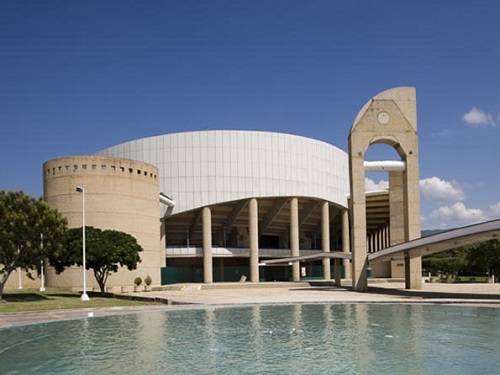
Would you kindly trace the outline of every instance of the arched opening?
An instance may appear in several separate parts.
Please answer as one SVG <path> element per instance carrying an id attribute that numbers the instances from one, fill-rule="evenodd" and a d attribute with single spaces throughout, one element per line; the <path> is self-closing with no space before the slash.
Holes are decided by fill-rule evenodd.
<path id="1" fill-rule="evenodd" d="M 369 255 L 385 249 L 396 243 L 404 240 L 400 231 L 393 234 L 391 242 L 391 228 L 395 227 L 394 215 L 397 215 L 398 220 L 403 220 L 404 215 L 402 197 L 403 176 L 405 163 L 400 154 L 401 150 L 396 150 L 397 145 L 390 139 L 388 145 L 385 140 L 378 140 L 377 143 L 369 145 L 364 158 L 366 202 L 365 214 L 366 226 L 366 247 Z M 404 264 L 400 261 L 374 261 L 369 263 L 368 270 L 368 276 L 378 278 L 404 278 Z M 391 213 L 393 217 L 391 224 Z"/>

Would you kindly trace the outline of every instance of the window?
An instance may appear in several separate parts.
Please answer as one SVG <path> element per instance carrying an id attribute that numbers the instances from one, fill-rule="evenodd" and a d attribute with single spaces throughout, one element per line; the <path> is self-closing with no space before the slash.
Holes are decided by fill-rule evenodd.
<path id="1" fill-rule="evenodd" d="M 94 170 L 98 167 L 94 164 L 92 166 L 93 171 Z"/>
<path id="2" fill-rule="evenodd" d="M 87 165 L 85 164 L 83 164 L 82 167 L 83 170 L 86 170 L 87 169 Z"/>
<path id="3" fill-rule="evenodd" d="M 121 171 L 124 172 L 125 170 L 125 168 L 124 167 L 120 167 Z"/>

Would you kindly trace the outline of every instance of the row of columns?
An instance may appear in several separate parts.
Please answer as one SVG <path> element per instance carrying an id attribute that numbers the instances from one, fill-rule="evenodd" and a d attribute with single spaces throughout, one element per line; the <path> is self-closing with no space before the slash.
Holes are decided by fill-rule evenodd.
<path id="1" fill-rule="evenodd" d="M 248 215 L 250 282 L 259 282 L 259 241 L 258 218 L 258 208 L 257 199 L 253 198 L 248 201 Z M 202 213 L 203 251 L 203 277 L 204 283 L 213 283 L 213 278 L 212 231 L 211 214 L 210 207 L 202 207 Z M 298 198 L 294 197 L 290 199 L 290 249 L 292 257 L 298 257 L 300 253 Z M 325 201 L 321 205 L 321 227 L 322 251 L 326 253 L 330 253 L 330 232 L 329 203 Z M 347 210 L 342 210 L 342 251 L 348 253 L 349 251 L 349 223 Z M 336 285 L 340 286 L 341 274 L 341 259 L 334 258 L 334 272 Z M 330 258 L 324 258 L 322 264 L 324 279 L 331 280 Z M 292 264 L 292 281 L 300 281 L 300 262 L 295 260 Z M 346 277 L 350 277 L 350 263 L 347 258 L 344 262 Z"/>
<path id="2" fill-rule="evenodd" d="M 382 227 L 377 230 L 372 232 L 368 234 L 367 239 L 367 248 L 368 252 L 376 252 L 386 248 L 390 247 L 389 225 Z"/>

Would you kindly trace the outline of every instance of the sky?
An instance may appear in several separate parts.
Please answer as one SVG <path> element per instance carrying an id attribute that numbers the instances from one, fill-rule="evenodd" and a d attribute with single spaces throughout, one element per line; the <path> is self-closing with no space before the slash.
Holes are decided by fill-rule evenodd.
<path id="1" fill-rule="evenodd" d="M 60 156 L 93 153 L 105 147 L 136 138 L 172 132 L 208 129 L 251 129 L 284 132 L 320 139 L 347 150 L 347 136 L 355 116 L 366 101 L 379 92 L 394 86 L 416 86 L 417 95 L 423 228 L 432 229 L 455 227 L 500 216 L 500 1 L 279 1 L 275 0 L 249 1 L 30 1 L 0 1 L 0 124 L 2 172 L 0 176 L 0 189 L 21 190 L 36 196 L 42 195 L 42 161 Z M 374 146 L 368 150 L 366 160 L 394 159 L 396 153 L 388 146 Z M 375 173 L 367 176 L 367 186 L 372 189 L 383 187 L 387 180 L 387 174 Z"/>

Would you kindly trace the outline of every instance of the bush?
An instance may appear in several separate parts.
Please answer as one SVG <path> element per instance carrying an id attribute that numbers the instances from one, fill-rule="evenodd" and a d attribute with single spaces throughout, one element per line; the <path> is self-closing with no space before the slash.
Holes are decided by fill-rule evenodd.
<path id="1" fill-rule="evenodd" d="M 142 283 L 142 279 L 141 277 L 137 277 L 134 279 L 134 283 L 136 286 L 140 286 Z"/>
<path id="2" fill-rule="evenodd" d="M 152 278 L 148 275 L 147 275 L 144 280 L 145 284 L 148 286 L 150 286 L 152 282 Z"/>

